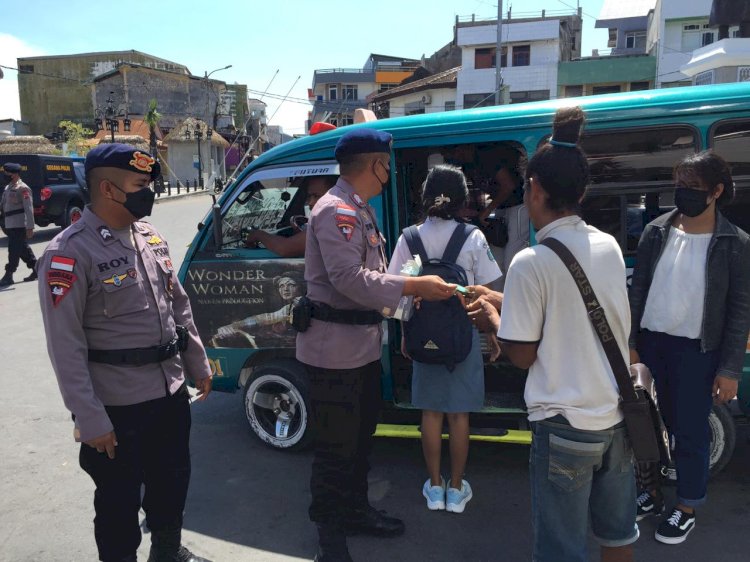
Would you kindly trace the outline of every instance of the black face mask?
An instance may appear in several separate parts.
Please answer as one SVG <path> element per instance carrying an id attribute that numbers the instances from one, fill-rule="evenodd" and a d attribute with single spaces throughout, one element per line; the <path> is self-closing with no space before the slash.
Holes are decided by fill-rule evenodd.
<path id="1" fill-rule="evenodd" d="M 675 190 L 674 200 L 676 208 L 684 215 L 690 217 L 696 217 L 705 212 L 709 205 L 707 198 L 710 194 L 706 191 L 684 187 L 680 187 Z"/>
<path id="2" fill-rule="evenodd" d="M 155 193 L 147 187 L 143 188 L 136 192 L 127 193 L 114 183 L 110 181 L 117 189 L 125 194 L 126 198 L 125 202 L 121 204 L 138 220 L 151 214 L 155 198 Z"/>

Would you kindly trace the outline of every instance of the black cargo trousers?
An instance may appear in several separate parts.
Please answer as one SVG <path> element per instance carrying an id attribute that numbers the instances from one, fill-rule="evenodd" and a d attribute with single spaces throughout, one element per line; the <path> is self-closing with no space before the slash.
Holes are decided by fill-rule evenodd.
<path id="1" fill-rule="evenodd" d="M 95 535 L 100 560 L 119 560 L 136 552 L 141 540 L 139 509 L 143 506 L 149 528 L 153 532 L 181 529 L 191 469 L 189 447 L 191 420 L 189 394 L 185 385 L 173 395 L 128 406 L 107 406 L 106 410 L 114 427 L 117 443 L 114 459 L 109 459 L 106 453 L 101 453 L 82 442 L 79 457 L 80 465 L 92 478 L 96 486 L 94 497 L 95 517 L 94 521 Z M 146 487 L 142 500 L 141 485 Z"/>
<path id="2" fill-rule="evenodd" d="M 368 460 L 372 448 L 378 415 L 382 404 L 380 382 L 382 368 L 379 360 L 355 369 L 326 369 L 306 365 L 311 385 L 311 419 L 314 436 L 314 457 L 310 484 L 312 500 L 309 510 L 310 520 L 318 524 L 342 527 L 351 509 L 368 504 L 368 485 L 367 478 L 370 467 Z"/>
<path id="3" fill-rule="evenodd" d="M 21 259 L 28 267 L 33 270 L 36 264 L 36 258 L 28 242 L 25 228 L 7 228 L 8 246 L 8 262 L 5 268 L 6 272 L 12 274 L 17 270 Z"/>

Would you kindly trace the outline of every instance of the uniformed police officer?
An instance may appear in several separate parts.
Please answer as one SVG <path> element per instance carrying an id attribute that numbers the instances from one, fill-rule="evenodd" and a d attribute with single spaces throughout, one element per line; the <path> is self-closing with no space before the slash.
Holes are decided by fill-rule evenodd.
<path id="1" fill-rule="evenodd" d="M 311 213 L 305 251 L 305 276 L 312 319 L 306 330 L 297 335 L 296 356 L 307 368 L 311 385 L 312 422 L 316 440 L 311 480 L 312 501 L 308 515 L 318 525 L 319 547 L 316 559 L 321 562 L 351 560 L 346 543 L 346 534 L 364 533 L 382 536 L 395 536 L 404 532 L 404 522 L 373 509 L 368 502 L 368 460 L 380 405 L 382 318 L 393 314 L 402 295 L 415 295 L 431 300 L 450 298 L 456 288 L 436 276 L 408 277 L 387 274 L 384 242 L 369 200 L 380 194 L 389 177 L 391 134 L 360 127 L 342 136 L 335 149 L 341 175 L 335 186 L 321 198 Z"/>
<path id="2" fill-rule="evenodd" d="M 5 267 L 5 274 L 0 281 L 0 288 L 14 283 L 13 276 L 21 259 L 32 270 L 31 274 L 24 279 L 24 281 L 32 281 L 38 278 L 35 268 L 36 262 L 35 256 L 27 241 L 32 238 L 35 225 L 34 221 L 32 191 L 20 178 L 21 165 L 17 163 L 5 163 L 2 168 L 3 173 L 11 179 L 2 194 L 0 205 L 8 238 L 8 263 Z"/>
<path id="3" fill-rule="evenodd" d="M 159 165 L 150 155 L 123 144 L 103 144 L 90 151 L 84 163 L 92 200 L 80 219 L 53 239 L 39 262 L 39 294 L 49 352 L 65 405 L 74 415 L 76 440 L 81 442 L 79 463 L 95 482 L 95 537 L 101 561 L 134 561 L 141 538 L 138 515 L 142 505 L 152 535 L 149 562 L 204 561 L 181 545 L 181 526 L 190 474 L 189 433 L 191 420 L 185 374 L 192 379 L 204 399 L 211 389 L 211 370 L 194 324 L 188 297 L 175 274 L 167 244 L 151 225 L 138 220 L 150 214 L 155 196 L 148 185 L 159 173 Z M 146 491 L 141 502 L 141 485 Z"/>

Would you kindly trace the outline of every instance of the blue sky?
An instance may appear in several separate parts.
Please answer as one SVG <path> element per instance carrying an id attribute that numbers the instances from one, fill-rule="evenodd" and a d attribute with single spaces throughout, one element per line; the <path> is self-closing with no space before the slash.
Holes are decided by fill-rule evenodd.
<path id="1" fill-rule="evenodd" d="M 0 21 L 0 65 L 15 67 L 17 56 L 56 55 L 84 52 L 134 49 L 186 65 L 196 75 L 231 64 L 232 68 L 214 73 L 213 78 L 247 84 L 250 89 L 263 92 L 274 77 L 268 92 L 282 97 L 292 88 L 290 97 L 306 99 L 315 68 L 362 67 L 370 52 L 414 58 L 428 56 L 451 40 L 455 16 L 493 17 L 498 11 L 494 0 L 381 0 L 375 3 L 352 0 L 215 0 L 207 1 L 179 0 L 131 0 L 125 3 L 83 0 L 2 0 L 2 17 Z M 303 133 L 309 104 L 266 98 L 270 124 L 282 125 L 287 133 Z M 580 0 L 583 11 L 583 55 L 590 54 L 592 48 L 606 48 L 607 31 L 593 29 L 604 0 Z M 514 15 L 540 11 L 573 13 L 577 0 L 527 0 L 512 2 L 504 0 L 504 11 L 512 7 Z M 6 78 L 0 81 L 0 118 L 19 117 L 16 73 L 3 68 Z"/>

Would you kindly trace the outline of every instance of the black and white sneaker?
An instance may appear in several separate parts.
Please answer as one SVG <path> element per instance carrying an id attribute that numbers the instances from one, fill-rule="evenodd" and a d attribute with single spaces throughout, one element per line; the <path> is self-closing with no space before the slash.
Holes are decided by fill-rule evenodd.
<path id="1" fill-rule="evenodd" d="M 658 527 L 655 536 L 656 540 L 665 544 L 678 544 L 684 542 L 689 534 L 695 526 L 695 513 L 691 514 L 684 512 L 677 508 L 675 508 L 670 517 L 664 520 Z"/>
<path id="2" fill-rule="evenodd" d="M 636 521 L 640 521 L 648 516 L 661 514 L 664 509 L 663 501 L 647 491 L 643 491 L 636 499 L 637 511 Z"/>

